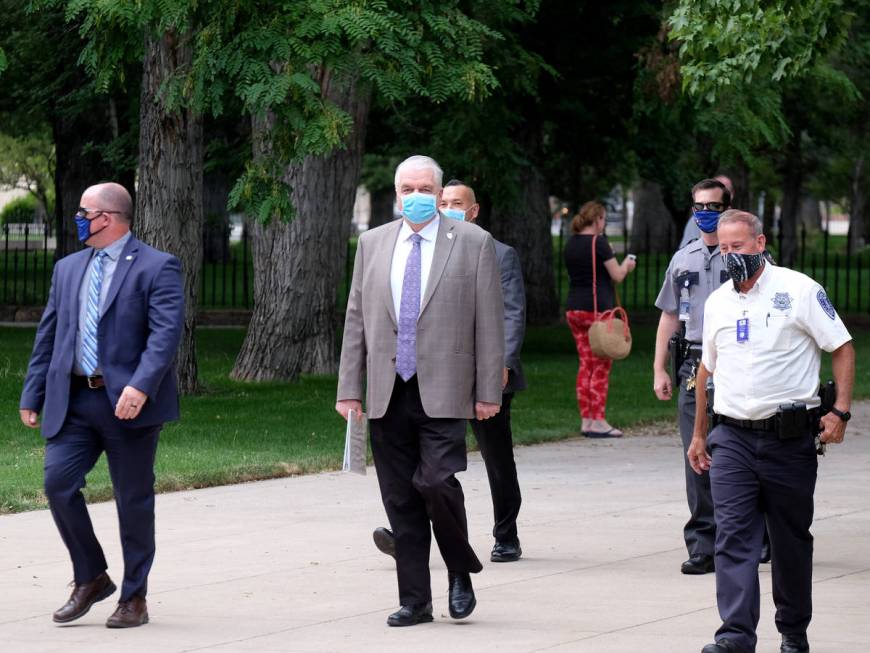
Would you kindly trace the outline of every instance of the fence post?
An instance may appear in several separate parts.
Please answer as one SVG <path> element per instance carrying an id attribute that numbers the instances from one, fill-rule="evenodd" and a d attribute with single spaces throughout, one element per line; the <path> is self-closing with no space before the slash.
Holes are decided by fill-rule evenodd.
<path id="1" fill-rule="evenodd" d="M 828 226 L 826 222 L 826 227 L 823 233 L 823 281 L 822 285 L 827 288 L 828 273 L 827 275 L 828 267 L 829 239 L 829 235 Z"/>
<path id="2" fill-rule="evenodd" d="M 835 305 L 839 305 L 839 260 L 840 258 L 839 253 L 835 253 L 834 258 L 834 299 Z"/>
<path id="3" fill-rule="evenodd" d="M 47 289 L 48 269 L 48 249 L 49 227 L 49 222 L 43 222 L 43 259 L 42 290 L 43 301 L 47 301 L 48 293 Z"/>
<path id="4" fill-rule="evenodd" d="M 3 287 L 3 304 L 8 303 L 8 282 L 10 277 L 8 272 L 9 262 L 9 224 L 3 224 L 5 246 L 4 249 L 4 264 Z"/>
<path id="5" fill-rule="evenodd" d="M 645 258 L 647 258 L 647 265 L 646 276 L 644 286 L 644 305 L 645 307 L 649 305 L 649 290 L 650 264 L 649 257 L 651 256 L 650 237 L 650 226 L 647 222 L 645 232 L 645 247 L 647 254 Z M 658 260 L 656 260 L 656 270 L 658 267 Z"/>
<path id="6" fill-rule="evenodd" d="M 851 273 L 851 259 L 852 257 L 847 247 L 847 250 L 845 256 L 845 286 L 846 290 L 845 311 L 848 312 L 850 307 Z"/>
<path id="7" fill-rule="evenodd" d="M 564 219 L 560 218 L 557 251 L 555 258 L 557 270 L 557 300 L 560 313 L 562 308 L 562 270 L 563 266 L 561 258 L 563 247 Z"/>
<path id="8" fill-rule="evenodd" d="M 242 252 L 243 258 L 242 262 L 243 282 L 243 303 L 245 308 L 250 308 L 248 266 L 248 241 L 249 239 L 247 225 L 247 220 L 243 220 L 242 241 Z"/>
<path id="9" fill-rule="evenodd" d="M 800 248 L 801 246 L 800 257 L 800 270 L 803 272 L 805 269 L 806 240 L 806 226 L 802 222 L 801 227 L 801 241 Z"/>
<path id="10" fill-rule="evenodd" d="M 27 304 L 28 267 L 29 249 L 29 224 L 24 224 L 24 258 L 22 278 L 23 279 L 22 296 L 22 304 Z"/>

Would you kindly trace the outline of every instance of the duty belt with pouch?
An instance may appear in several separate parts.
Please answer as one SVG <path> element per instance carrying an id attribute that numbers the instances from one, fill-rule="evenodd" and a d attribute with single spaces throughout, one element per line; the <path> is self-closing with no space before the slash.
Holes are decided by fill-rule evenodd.
<path id="1" fill-rule="evenodd" d="M 807 409 L 805 402 L 793 402 L 789 404 L 781 404 L 774 415 L 768 418 L 759 420 L 748 420 L 732 418 L 727 416 L 717 416 L 717 422 L 736 426 L 752 430 L 776 433 L 779 440 L 785 440 L 816 435 L 820 413 L 819 409 Z"/>

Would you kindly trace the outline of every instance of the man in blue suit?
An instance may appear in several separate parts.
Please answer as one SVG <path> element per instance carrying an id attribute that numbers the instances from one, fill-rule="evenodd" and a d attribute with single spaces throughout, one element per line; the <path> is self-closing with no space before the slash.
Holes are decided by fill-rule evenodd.
<path id="1" fill-rule="evenodd" d="M 102 452 L 106 453 L 119 517 L 124 563 L 124 577 L 119 604 L 105 624 L 112 628 L 133 627 L 147 623 L 147 579 L 155 552 L 154 521 L 154 462 L 159 433 L 164 423 L 180 417 L 174 362 L 184 320 L 184 299 L 180 263 L 176 258 L 146 245 L 131 235 L 132 202 L 128 191 L 116 183 L 94 185 L 86 190 L 75 218 L 79 239 L 89 247 L 62 259 L 55 265 L 48 302 L 40 322 L 20 402 L 20 418 L 27 427 L 37 428 L 42 413 L 41 433 L 46 440 L 44 468 L 46 497 L 53 517 L 73 562 L 74 589 L 67 603 L 53 614 L 53 621 L 64 624 L 85 615 L 94 603 L 109 597 L 117 588 L 106 573 L 107 563 L 95 535 L 80 488 Z"/>

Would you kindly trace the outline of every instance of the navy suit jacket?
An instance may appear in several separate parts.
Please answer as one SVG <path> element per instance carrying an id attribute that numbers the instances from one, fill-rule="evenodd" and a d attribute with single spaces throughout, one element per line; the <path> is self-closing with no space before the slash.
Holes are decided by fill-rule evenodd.
<path id="1" fill-rule="evenodd" d="M 520 359 L 525 330 L 526 296 L 520 261 L 516 249 L 496 240 L 495 245 L 497 259 L 500 269 L 502 291 L 504 302 L 505 367 L 509 368 L 508 382 L 504 389 L 505 393 L 520 391 L 527 387 Z"/>
<path id="2" fill-rule="evenodd" d="M 173 256 L 155 249 L 131 236 L 120 255 L 98 325 L 98 355 L 108 397 L 114 407 L 124 387 L 129 385 L 145 393 L 148 398 L 138 416 L 123 423 L 132 428 L 154 426 L 179 418 L 178 394 L 174 362 L 184 322 L 184 296 L 180 262 Z M 59 260 L 54 268 L 49 298 L 38 328 L 19 407 L 42 413 L 42 435 L 48 439 L 58 434 L 67 415 L 79 317 L 79 290 L 92 254 L 91 247 Z"/>

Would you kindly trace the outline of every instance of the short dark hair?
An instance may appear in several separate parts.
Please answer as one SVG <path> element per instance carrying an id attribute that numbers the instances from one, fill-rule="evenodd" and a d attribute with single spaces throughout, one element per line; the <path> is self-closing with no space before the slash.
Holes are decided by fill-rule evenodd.
<path id="1" fill-rule="evenodd" d="M 468 184 L 467 184 L 461 180 L 455 178 L 450 180 L 444 185 L 445 189 L 447 187 L 464 186 L 468 186 Z"/>
<path id="2" fill-rule="evenodd" d="M 707 178 L 700 181 L 693 186 L 691 193 L 694 202 L 695 192 L 699 190 L 716 189 L 720 189 L 722 192 L 722 200 L 726 207 L 731 207 L 731 193 L 723 183 L 715 179 L 711 179 Z"/>

